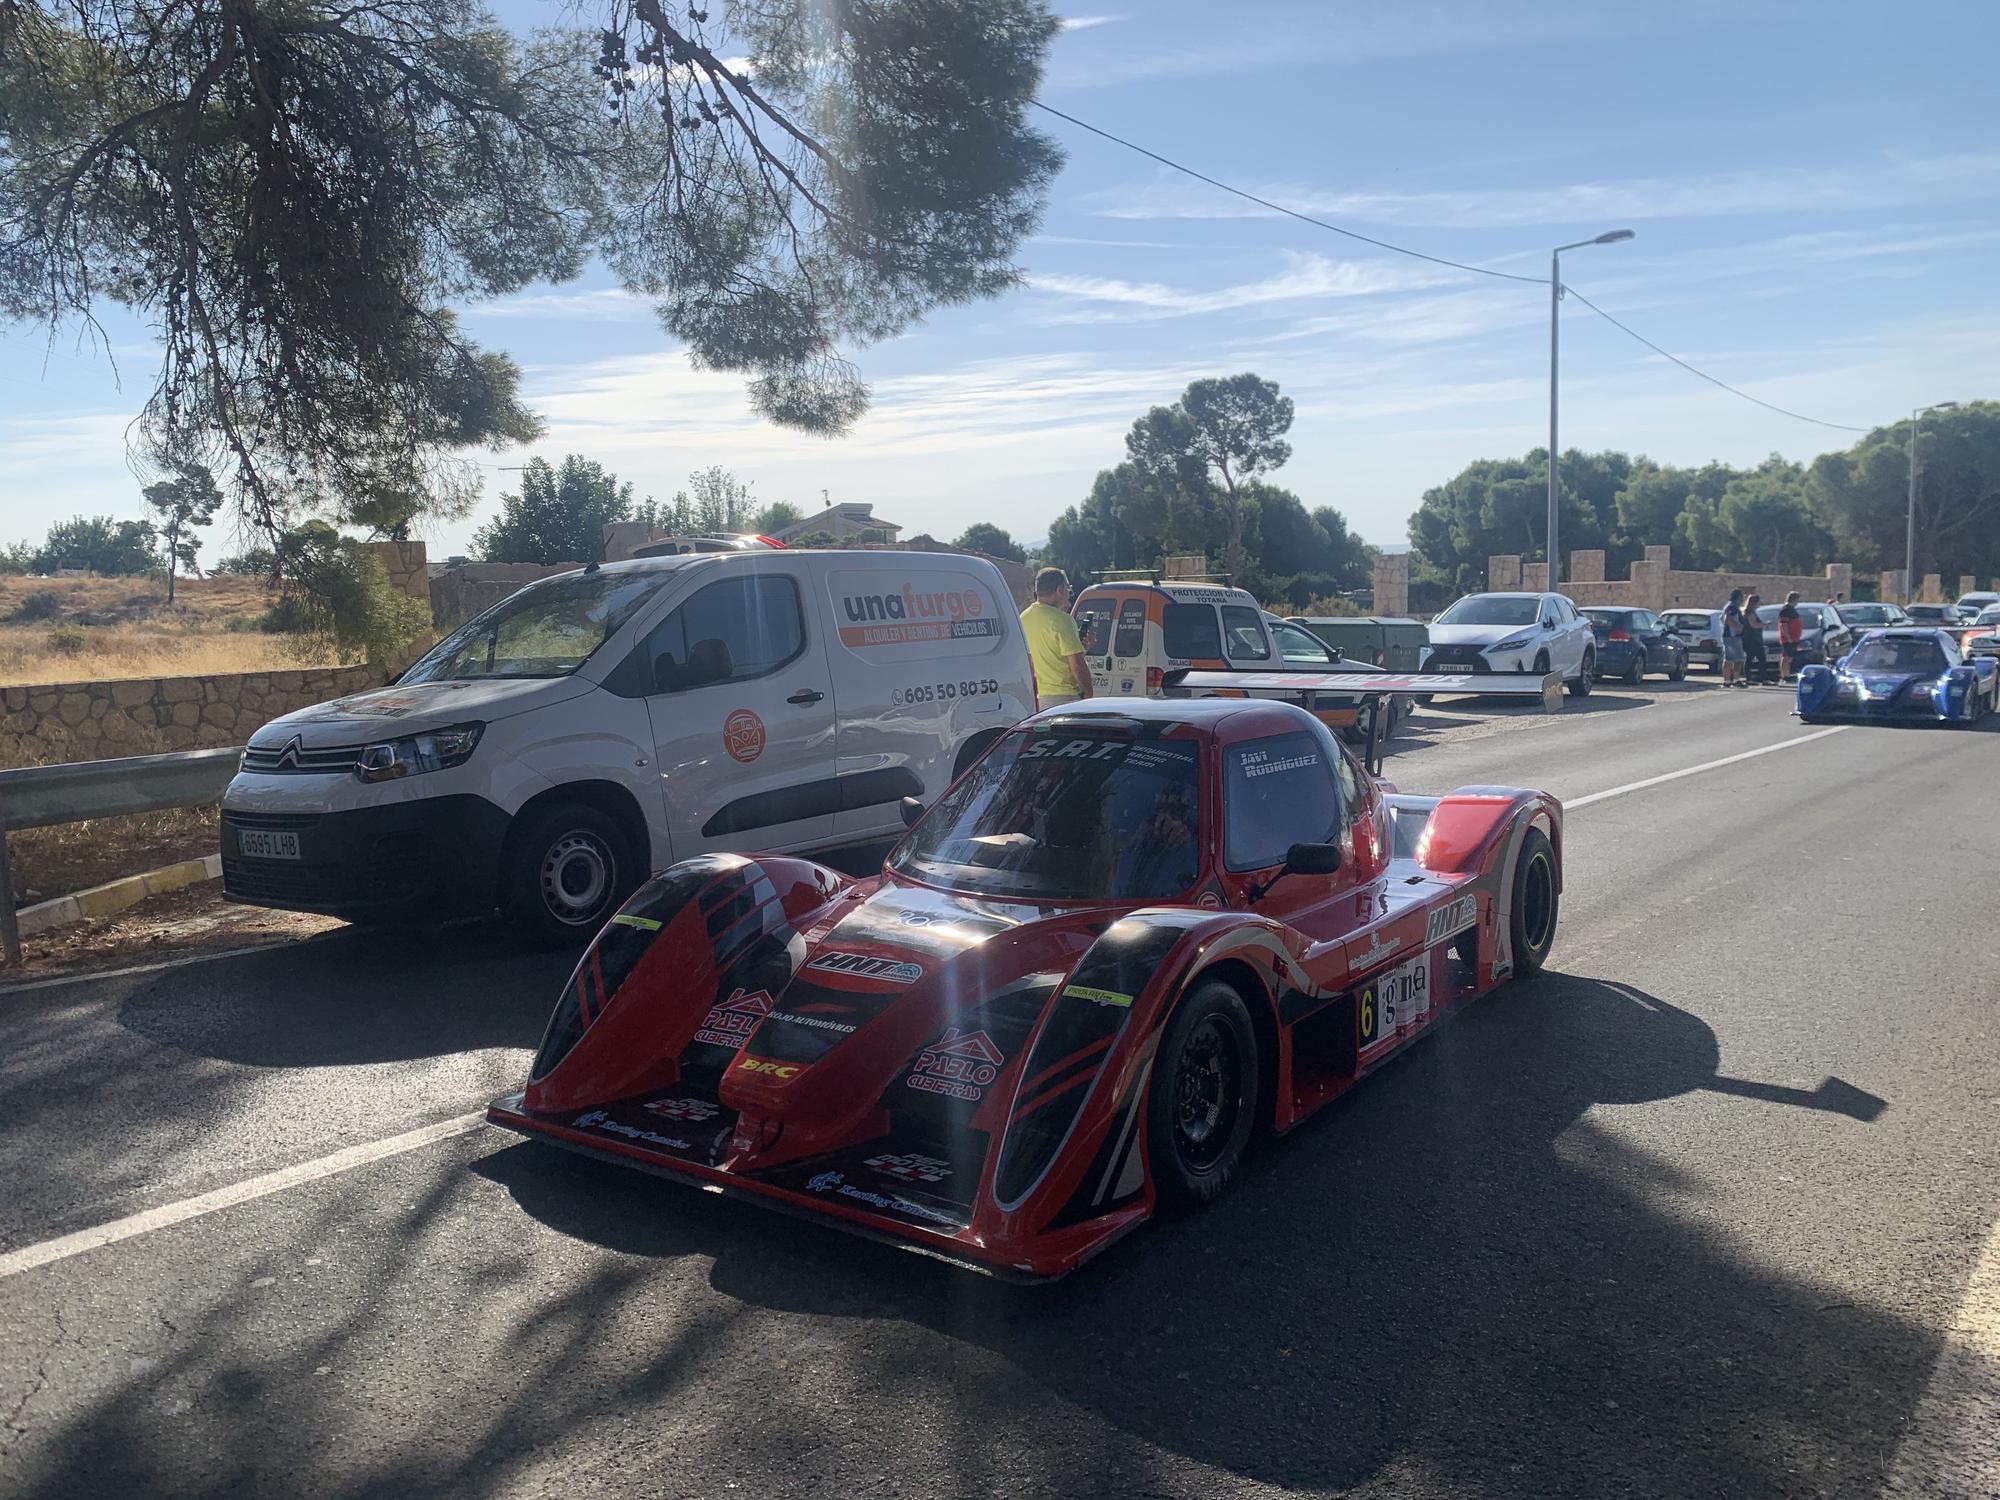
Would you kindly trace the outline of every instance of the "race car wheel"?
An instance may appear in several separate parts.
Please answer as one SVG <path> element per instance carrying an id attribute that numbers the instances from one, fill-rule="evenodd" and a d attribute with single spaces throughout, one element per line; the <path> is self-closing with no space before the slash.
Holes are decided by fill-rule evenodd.
<path id="1" fill-rule="evenodd" d="M 1649 668 L 1644 648 L 1637 648 L 1626 678 L 1630 685 L 1640 685 Z"/>
<path id="2" fill-rule="evenodd" d="M 1559 910 L 1559 892 L 1554 855 L 1549 839 L 1538 829 L 1531 829 L 1525 836 L 1515 864 L 1511 922 L 1511 936 L 1515 959 L 1514 978 L 1525 978 L 1542 970 L 1553 943 Z"/>
<path id="3" fill-rule="evenodd" d="M 1222 1194 L 1240 1167 L 1256 1118 L 1259 1071 L 1254 1029 L 1242 997 L 1229 983 L 1214 980 L 1198 985 L 1184 997 L 1167 1024 L 1153 1069 L 1148 1102 L 1149 1156 L 1159 1196 L 1169 1204 L 1186 1207 L 1209 1202 Z"/>
<path id="4" fill-rule="evenodd" d="M 594 935 L 633 887 L 623 838 L 611 819 L 595 808 L 580 804 L 563 804 L 541 810 L 509 841 L 513 852 L 506 914 L 530 940 L 541 946 L 557 947 L 580 944 Z"/>
<path id="5" fill-rule="evenodd" d="M 1566 683 L 1570 695 L 1579 698 L 1588 697 L 1592 689 L 1595 666 L 1594 653 L 1585 652 L 1578 676 Z"/>

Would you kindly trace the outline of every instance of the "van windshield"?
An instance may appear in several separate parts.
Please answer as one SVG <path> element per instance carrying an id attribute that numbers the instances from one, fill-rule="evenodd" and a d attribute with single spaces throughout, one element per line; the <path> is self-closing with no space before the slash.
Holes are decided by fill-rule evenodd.
<path id="1" fill-rule="evenodd" d="M 443 639 L 400 677 L 399 684 L 500 677 L 561 677 L 570 675 L 676 574 L 667 569 L 569 574 L 528 585 Z"/>

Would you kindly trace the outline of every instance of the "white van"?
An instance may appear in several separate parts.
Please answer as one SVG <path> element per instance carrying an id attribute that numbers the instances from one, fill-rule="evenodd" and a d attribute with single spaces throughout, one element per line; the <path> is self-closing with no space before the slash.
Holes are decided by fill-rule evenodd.
<path id="1" fill-rule="evenodd" d="M 820 851 L 900 835 L 902 797 L 932 800 L 999 734 L 1035 708 L 1026 642 L 999 572 L 984 558 L 930 553 L 764 549 L 668 556 L 595 566 L 533 583 L 452 633 L 389 686 L 291 713 L 258 729 L 222 802 L 221 843 L 225 895 L 234 900 L 371 921 L 440 917 L 501 908 L 532 935 L 551 942 L 588 937 L 650 870 L 715 851 Z"/>

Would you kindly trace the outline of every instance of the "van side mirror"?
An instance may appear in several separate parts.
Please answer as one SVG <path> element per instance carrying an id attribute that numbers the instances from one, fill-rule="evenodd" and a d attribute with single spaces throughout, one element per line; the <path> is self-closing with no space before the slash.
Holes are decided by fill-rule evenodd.
<path id="1" fill-rule="evenodd" d="M 913 796 L 904 796 L 900 801 L 900 811 L 903 824 L 907 828 L 914 827 L 926 810 L 921 800 Z"/>

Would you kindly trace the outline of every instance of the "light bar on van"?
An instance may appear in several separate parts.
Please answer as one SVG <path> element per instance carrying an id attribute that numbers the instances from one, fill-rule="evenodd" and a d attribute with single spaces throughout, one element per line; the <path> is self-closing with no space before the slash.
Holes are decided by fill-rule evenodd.
<path id="1" fill-rule="evenodd" d="M 354 773 L 360 781 L 369 783 L 386 781 L 461 765 L 470 758 L 483 732 L 484 724 L 474 722 L 364 746 L 357 756 Z"/>

